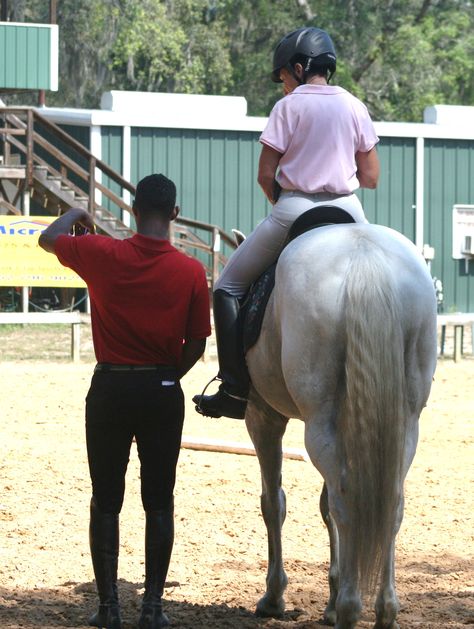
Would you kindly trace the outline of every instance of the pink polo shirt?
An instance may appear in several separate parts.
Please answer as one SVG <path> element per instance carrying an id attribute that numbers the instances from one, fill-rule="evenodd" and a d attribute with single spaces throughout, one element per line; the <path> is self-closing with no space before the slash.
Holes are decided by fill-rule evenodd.
<path id="1" fill-rule="evenodd" d="M 300 85 L 294 91 L 277 102 L 271 112 L 266 126 L 259 140 L 282 154 L 277 180 L 284 190 L 297 190 L 308 193 L 327 192 L 338 194 L 350 194 L 360 186 L 356 174 L 357 168 L 355 157 L 356 152 L 367 152 L 373 148 L 379 140 L 366 107 L 363 103 L 347 91 L 338 86 Z"/>

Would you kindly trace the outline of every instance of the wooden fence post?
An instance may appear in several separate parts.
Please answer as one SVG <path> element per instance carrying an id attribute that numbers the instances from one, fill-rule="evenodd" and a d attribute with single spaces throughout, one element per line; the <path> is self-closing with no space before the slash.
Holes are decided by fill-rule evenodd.
<path id="1" fill-rule="evenodd" d="M 30 107 L 27 112 L 27 126 L 26 149 L 26 179 L 27 189 L 30 190 L 33 184 L 33 150 L 34 146 L 33 139 L 33 111 Z"/>

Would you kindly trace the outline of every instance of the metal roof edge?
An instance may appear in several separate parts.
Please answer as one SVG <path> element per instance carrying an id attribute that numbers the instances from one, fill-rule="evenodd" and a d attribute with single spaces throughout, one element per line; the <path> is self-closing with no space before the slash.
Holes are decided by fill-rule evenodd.
<path id="1" fill-rule="evenodd" d="M 92 115 L 94 110 L 69 108 L 43 107 L 36 107 L 35 110 L 41 115 L 52 122 L 59 124 L 65 124 L 83 126 L 92 126 Z"/>
<path id="2" fill-rule="evenodd" d="M 243 117 L 223 116 L 219 118 L 203 116 L 198 117 L 178 115 L 166 113 L 161 115 L 149 112 L 117 112 L 94 109 L 89 110 L 48 107 L 37 108 L 38 113 L 55 123 L 85 126 L 118 126 L 162 128 L 243 131 L 262 131 L 268 118 L 247 116 Z"/>
<path id="3" fill-rule="evenodd" d="M 465 126 L 455 125 L 440 125 L 428 123 L 389 122 L 374 122 L 376 132 L 379 137 L 397 137 L 437 139 L 451 139 L 474 140 L 474 129 L 467 130 Z"/>
<path id="4" fill-rule="evenodd" d="M 55 123 L 82 126 L 115 126 L 210 130 L 245 131 L 262 132 L 269 118 L 252 116 L 238 117 L 222 117 L 218 119 L 204 116 L 197 117 L 171 114 L 167 113 L 161 116 L 157 113 L 133 111 L 129 112 L 116 112 L 104 110 L 92 109 L 57 108 L 42 107 L 36 109 L 40 114 Z M 474 140 L 474 129 L 468 129 L 464 126 L 458 125 L 441 125 L 429 123 L 391 122 L 379 121 L 374 123 L 376 132 L 379 137 L 396 137 L 441 139 Z"/>
<path id="5" fill-rule="evenodd" d="M 48 28 L 52 30 L 58 29 L 60 27 L 56 24 L 35 23 L 23 22 L 16 22 L 4 21 L 0 21 L 0 25 L 16 26 L 25 27 L 35 27 Z"/>

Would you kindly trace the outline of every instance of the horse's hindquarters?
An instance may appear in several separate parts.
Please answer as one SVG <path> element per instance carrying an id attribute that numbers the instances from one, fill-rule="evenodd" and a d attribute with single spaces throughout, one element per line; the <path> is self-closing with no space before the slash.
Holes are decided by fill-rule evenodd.
<path id="1" fill-rule="evenodd" d="M 312 461 L 322 474 L 327 485 L 329 511 L 334 520 L 339 542 L 339 592 L 336 599 L 337 627 L 353 627 L 360 613 L 360 590 L 371 590 L 380 581 L 376 612 L 379 626 L 394 626 L 398 606 L 393 581 L 393 542 L 403 514 L 403 481 L 416 447 L 418 417 L 428 397 L 436 360 L 436 301 L 432 282 L 425 263 L 411 242 L 392 230 L 378 226 L 358 224 L 324 227 L 300 236 L 286 248 L 278 263 L 274 293 L 264 319 L 261 337 L 247 357 L 254 387 L 269 405 L 284 415 L 304 417 L 306 446 Z M 252 422 L 261 422 L 260 433 L 273 422 L 264 416 L 254 417 Z M 271 554 L 280 543 L 278 539 L 269 539 Z"/>

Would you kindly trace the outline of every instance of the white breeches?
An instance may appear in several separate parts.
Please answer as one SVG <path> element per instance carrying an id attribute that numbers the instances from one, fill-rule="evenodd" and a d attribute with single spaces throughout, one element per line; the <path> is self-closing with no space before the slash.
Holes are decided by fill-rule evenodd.
<path id="1" fill-rule="evenodd" d="M 334 205 L 348 212 L 356 222 L 368 223 L 360 202 L 355 194 L 343 196 L 327 193 L 308 194 L 297 191 L 282 191 L 277 203 L 273 207 L 270 215 L 265 218 L 236 250 L 230 258 L 214 286 L 214 290 L 221 289 L 236 297 L 240 298 L 244 296 L 252 283 L 277 259 L 286 242 L 289 230 L 294 221 L 307 210 L 322 205 Z"/>

